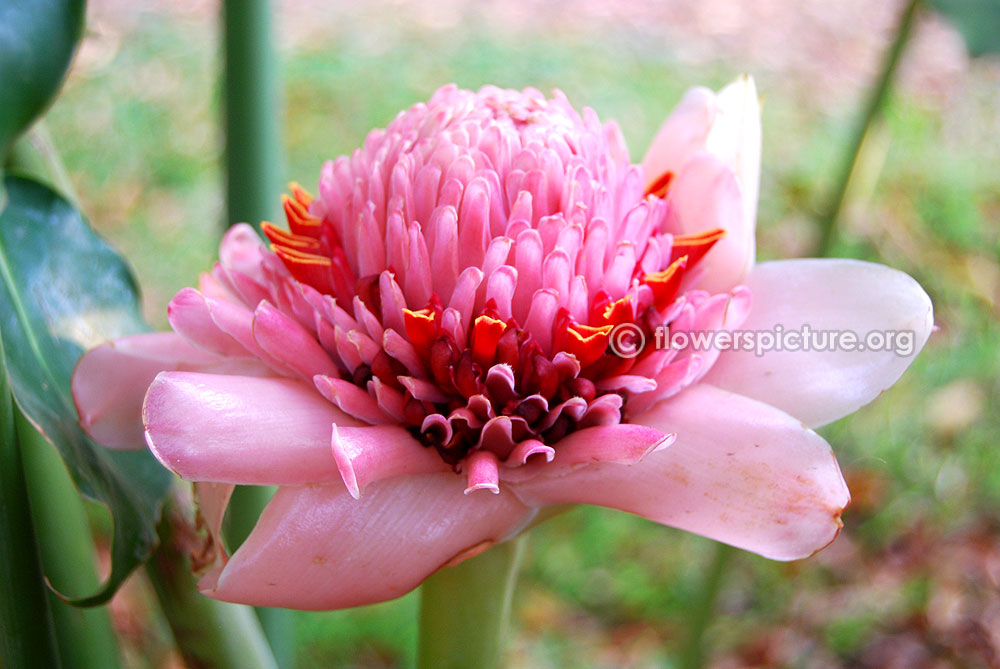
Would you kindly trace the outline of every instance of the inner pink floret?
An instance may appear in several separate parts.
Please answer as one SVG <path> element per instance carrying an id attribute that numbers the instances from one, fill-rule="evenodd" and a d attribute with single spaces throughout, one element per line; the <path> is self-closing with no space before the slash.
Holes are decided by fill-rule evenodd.
<path id="1" fill-rule="evenodd" d="M 559 91 L 551 100 L 531 88 L 521 92 L 485 87 L 476 94 L 445 86 L 431 100 L 401 113 L 386 129 L 371 132 L 362 148 L 325 165 L 315 200 L 296 185 L 284 201 L 289 230 L 263 224 L 272 249 L 256 259 L 226 258 L 208 280 L 242 295 L 250 305 L 266 299 L 255 312 L 254 333 L 262 359 L 278 371 L 310 378 L 325 397 L 348 413 L 372 424 L 402 424 L 448 463 L 468 473 L 470 489 L 496 489 L 497 469 L 553 460 L 562 437 L 585 427 L 617 424 L 686 386 L 706 372 L 711 359 L 686 351 L 654 349 L 654 328 L 695 329 L 717 323 L 732 296 L 685 289 L 697 276 L 697 263 L 724 233 L 716 230 L 696 235 L 671 235 L 670 172 L 658 177 L 647 190 L 641 166 L 632 165 L 616 124 L 601 124 L 593 110 L 578 114 Z M 645 338 L 646 348 L 630 358 L 616 354 L 615 326 L 632 323 Z"/>

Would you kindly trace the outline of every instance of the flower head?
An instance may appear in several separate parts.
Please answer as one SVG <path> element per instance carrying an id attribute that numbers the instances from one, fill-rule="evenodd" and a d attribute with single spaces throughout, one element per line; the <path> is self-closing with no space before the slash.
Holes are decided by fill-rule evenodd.
<path id="1" fill-rule="evenodd" d="M 754 266 L 753 237 L 760 149 L 759 110 L 752 81 L 744 78 L 719 94 L 694 88 L 664 125 L 641 165 L 633 165 L 616 124 L 601 124 L 593 110 L 578 114 L 563 96 L 486 87 L 475 93 L 447 86 L 370 135 L 361 148 L 324 166 L 315 199 L 296 185 L 284 200 L 288 229 L 263 223 L 269 247 L 245 224 L 225 235 L 216 267 L 174 298 L 167 311 L 173 332 L 114 341 L 85 355 L 73 380 L 83 427 L 110 446 L 126 447 L 144 439 L 162 463 L 198 486 L 203 513 L 215 538 L 233 484 L 278 484 L 280 488 L 245 545 L 203 577 L 202 588 L 213 597 L 256 604 L 326 609 L 398 597 L 431 573 L 520 532 L 543 505 L 587 502 L 620 508 L 782 560 L 808 555 L 833 540 L 849 496 L 828 444 L 807 428 L 849 413 L 897 379 L 910 360 L 875 354 L 746 357 L 735 352 L 652 345 L 659 335 L 796 324 L 911 327 L 922 345 L 930 328 L 930 304 L 913 279 L 882 266 L 844 261 L 791 261 Z M 836 281 L 843 297 L 828 294 Z"/>

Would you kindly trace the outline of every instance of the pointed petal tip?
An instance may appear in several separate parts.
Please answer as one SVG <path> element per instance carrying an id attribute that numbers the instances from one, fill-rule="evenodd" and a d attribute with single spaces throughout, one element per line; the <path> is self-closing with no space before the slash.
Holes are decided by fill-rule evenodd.
<path id="1" fill-rule="evenodd" d="M 145 429 L 143 433 L 145 442 L 149 450 L 161 465 L 175 475 L 180 476 L 180 475 L 166 458 L 165 455 L 157 445 L 149 429 Z"/>
<path id="2" fill-rule="evenodd" d="M 530 460 L 537 459 L 536 456 L 542 456 L 545 463 L 551 463 L 555 457 L 555 449 L 551 446 L 547 445 L 540 441 L 532 439 L 528 439 L 518 443 L 504 462 L 504 465 L 509 468 L 522 466 L 528 464 Z"/>
<path id="3" fill-rule="evenodd" d="M 488 490 L 497 496 L 500 492 L 499 486 L 497 483 L 485 482 L 481 482 L 469 486 L 464 489 L 464 494 L 468 495 L 475 491 L 484 490 Z"/>
<path id="4" fill-rule="evenodd" d="M 761 403 L 699 383 L 634 419 L 636 423 L 662 428 L 658 442 L 671 443 L 672 439 L 661 432 L 677 431 L 677 441 L 650 452 L 649 441 L 635 454 L 646 453 L 640 465 L 606 457 L 555 476 L 558 471 L 550 466 L 533 478 L 506 478 L 506 484 L 525 504 L 536 507 L 567 503 L 595 504 L 617 508 L 757 553 L 771 559 L 784 561 L 805 558 L 832 541 L 843 526 L 840 517 L 850 498 L 837 462 L 828 444 L 792 417 Z M 554 464 L 558 465 L 566 456 L 561 448 Z"/>
<path id="5" fill-rule="evenodd" d="M 676 433 L 667 433 L 658 441 L 651 444 L 643 453 L 640 457 L 639 462 L 654 453 L 659 452 L 669 447 L 676 441 L 677 435 Z"/>
<path id="6" fill-rule="evenodd" d="M 349 493 L 355 500 L 360 499 L 360 489 L 356 472 L 354 468 L 352 460 L 340 438 L 337 425 L 334 422 L 331 426 L 331 446 L 333 454 L 338 470 Z"/>

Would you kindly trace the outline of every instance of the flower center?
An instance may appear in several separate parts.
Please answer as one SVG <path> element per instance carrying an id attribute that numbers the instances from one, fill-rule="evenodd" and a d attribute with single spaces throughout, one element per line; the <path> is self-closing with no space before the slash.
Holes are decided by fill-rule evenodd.
<path id="1" fill-rule="evenodd" d="M 632 164 L 616 124 L 602 124 L 591 109 L 579 114 L 559 91 L 550 100 L 532 88 L 519 92 L 487 87 L 475 93 L 445 86 L 428 101 L 399 114 L 384 130 L 372 131 L 361 148 L 324 166 L 316 200 L 295 185 L 283 201 L 289 230 L 263 225 L 274 252 L 295 280 L 315 290 L 332 322 L 316 324 L 317 339 L 340 368 L 340 378 L 316 377 L 317 388 L 344 410 L 372 422 L 400 422 L 453 466 L 481 453 L 514 466 L 533 454 L 554 455 L 553 445 L 573 430 L 616 423 L 691 382 L 698 371 L 698 356 L 654 348 L 654 331 L 677 321 L 691 325 L 710 296 L 681 288 L 723 231 L 681 236 L 669 200 L 670 172 L 660 176 L 646 189 L 642 168 Z"/>
<path id="2" fill-rule="evenodd" d="M 475 450 L 491 451 L 498 459 L 524 462 L 530 456 L 546 452 L 564 436 L 581 428 L 620 423 L 625 417 L 625 403 L 634 396 L 667 393 L 684 375 L 691 365 L 673 359 L 676 353 L 639 345 L 654 342 L 654 329 L 669 325 L 671 307 L 678 306 L 682 279 L 724 234 L 720 229 L 697 235 L 670 236 L 668 252 L 659 260 L 662 268 L 647 272 L 641 259 L 625 269 L 629 290 L 617 299 L 607 290 L 599 290 L 587 303 L 582 319 L 560 301 L 556 290 L 541 288 L 532 294 L 524 324 L 511 314 L 513 287 L 487 277 L 483 306 L 475 310 L 476 294 L 483 289 L 484 277 L 466 273 L 477 281 L 458 282 L 447 308 L 435 292 L 419 309 L 407 305 L 391 265 L 380 273 L 355 277 L 334 225 L 310 212 L 312 197 L 294 183 L 291 196 L 283 198 L 289 232 L 267 223 L 262 227 L 276 254 L 295 279 L 342 304 L 352 305 L 354 314 L 335 326 L 334 334 L 323 344 L 343 368 L 343 377 L 320 386 L 332 400 L 347 409 L 345 382 L 364 390 L 383 412 L 407 426 L 423 443 L 436 449 L 444 461 L 455 466 Z M 501 276 L 512 266 L 502 265 L 493 271 Z M 662 196 L 670 180 L 666 177 L 658 187 Z"/>

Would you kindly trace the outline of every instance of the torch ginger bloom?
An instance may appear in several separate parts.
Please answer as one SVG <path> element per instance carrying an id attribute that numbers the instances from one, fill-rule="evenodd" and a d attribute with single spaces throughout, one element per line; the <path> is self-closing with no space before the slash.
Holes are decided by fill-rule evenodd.
<path id="1" fill-rule="evenodd" d="M 850 413 L 896 381 L 911 360 L 886 351 L 751 354 L 653 348 L 655 328 L 680 332 L 810 326 L 814 329 L 913 330 L 918 352 L 932 328 L 931 302 L 911 277 L 880 265 L 844 260 L 792 260 L 754 265 L 754 232 L 760 156 L 760 112 L 753 81 L 745 77 L 718 93 L 694 88 L 668 118 L 641 165 L 632 165 L 617 125 L 574 110 L 564 96 L 484 88 L 478 94 L 446 86 L 370 135 L 361 148 L 324 166 L 315 199 L 296 186 L 284 201 L 288 229 L 264 223 L 267 246 L 247 224 L 233 227 L 222 241 L 219 264 L 169 303 L 170 332 L 124 338 L 90 351 L 77 366 L 73 387 L 83 427 L 109 447 L 128 448 L 145 441 L 160 462 L 195 485 L 219 558 L 199 584 L 209 597 L 257 605 L 329 610 L 400 597 L 435 571 L 515 536 L 548 504 L 585 503 L 617 508 L 783 561 L 806 557 L 834 540 L 850 497 L 829 444 L 810 429 Z M 219 527 L 233 484 L 280 486 L 248 540 L 230 557 L 220 548 Z"/>

